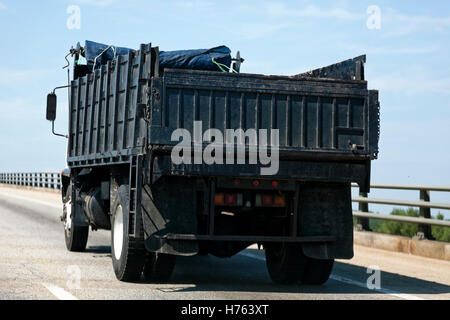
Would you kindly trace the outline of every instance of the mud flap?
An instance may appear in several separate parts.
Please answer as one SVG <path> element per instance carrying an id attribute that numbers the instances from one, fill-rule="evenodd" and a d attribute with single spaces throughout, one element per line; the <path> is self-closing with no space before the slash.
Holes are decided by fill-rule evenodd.
<path id="1" fill-rule="evenodd" d="M 163 237 L 169 234 L 197 234 L 196 204 L 195 183 L 188 178 L 180 177 L 163 177 L 151 185 L 144 185 L 142 192 L 142 211 L 145 245 L 148 251 L 169 254 L 190 256 L 198 253 L 198 245 L 197 241 L 185 240 L 168 240 Z"/>
<path id="2" fill-rule="evenodd" d="M 336 237 L 336 242 L 315 244 L 309 243 L 303 245 L 303 253 L 309 257 L 319 259 L 351 259 L 353 256 L 353 222 L 351 200 L 351 187 L 350 183 L 327 183 L 309 182 L 301 185 L 299 195 L 299 230 L 301 236 L 308 236 L 331 235 Z"/>
<path id="3" fill-rule="evenodd" d="M 71 194 L 71 198 L 76 200 L 72 200 L 72 213 L 73 211 L 72 223 L 76 226 L 89 226 L 89 221 L 82 206 L 83 202 L 80 195 L 79 190 L 71 186 L 70 189 Z"/>

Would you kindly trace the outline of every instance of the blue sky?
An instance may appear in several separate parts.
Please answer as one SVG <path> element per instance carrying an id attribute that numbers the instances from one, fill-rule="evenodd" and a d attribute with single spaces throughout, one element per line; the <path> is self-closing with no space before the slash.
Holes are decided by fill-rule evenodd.
<path id="1" fill-rule="evenodd" d="M 450 1 L 444 1 L 264 1 L 212 1 L 208 0 L 176 1 L 57 0 L 51 1 L 0 1 L 0 172 L 58 170 L 65 166 L 65 140 L 51 135 L 50 124 L 45 119 L 45 96 L 54 86 L 66 84 L 66 73 L 61 68 L 65 63 L 64 56 L 71 46 L 88 39 L 104 43 L 137 48 L 139 44 L 151 42 L 162 50 L 212 47 L 223 44 L 235 51 L 240 50 L 245 60 L 241 72 L 292 75 L 362 54 L 367 54 L 366 75 L 370 88 L 380 89 L 381 115 L 381 135 L 379 160 L 373 162 L 372 182 L 389 183 L 450 185 L 450 38 Z M 56 129 L 61 132 L 67 131 L 67 107 L 65 95 L 60 93 Z M 369 29 L 366 23 L 369 17 L 367 10 L 370 5 L 377 5 L 381 12 L 380 29 Z M 77 5 L 80 9 L 80 29 L 68 29 L 66 23 L 68 18 L 67 7 Z M 431 193 L 432 201 L 450 202 L 449 194 Z M 398 197 L 416 199 L 419 195 L 409 192 Z M 373 195 L 389 197 L 381 191 Z"/>

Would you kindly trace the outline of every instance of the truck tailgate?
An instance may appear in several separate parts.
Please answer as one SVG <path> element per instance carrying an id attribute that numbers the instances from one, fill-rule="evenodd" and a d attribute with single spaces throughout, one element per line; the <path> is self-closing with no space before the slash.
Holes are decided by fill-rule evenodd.
<path id="1" fill-rule="evenodd" d="M 223 132 L 227 129 L 278 129 L 280 140 L 280 154 L 318 155 L 357 159 L 373 159 L 378 156 L 379 114 L 378 91 L 367 89 L 367 82 L 363 80 L 348 80 L 305 78 L 296 79 L 288 77 L 239 74 L 184 70 L 166 69 L 162 77 L 152 79 L 151 102 L 151 121 L 149 139 L 150 144 L 174 146 L 178 141 L 170 141 L 172 132 L 178 128 L 185 128 L 192 132 L 194 121 L 202 121 L 203 132 L 209 128 L 216 128 Z"/>

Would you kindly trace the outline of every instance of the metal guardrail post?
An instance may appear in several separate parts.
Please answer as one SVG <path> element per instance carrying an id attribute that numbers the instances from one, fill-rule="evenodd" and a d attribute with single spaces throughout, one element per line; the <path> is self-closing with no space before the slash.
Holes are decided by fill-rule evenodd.
<path id="1" fill-rule="evenodd" d="M 356 228 L 358 231 L 372 231 L 370 228 L 369 224 L 369 220 L 370 219 L 366 218 L 357 217 L 357 221 Z M 361 201 L 358 205 L 358 210 L 364 212 L 369 212 L 368 203 L 361 203 Z M 359 195 L 362 197 L 367 198 L 368 194 L 364 192 L 360 192 Z"/>
<path id="2" fill-rule="evenodd" d="M 419 224 L 418 227 L 418 231 L 415 237 L 416 238 L 421 239 L 425 239 L 434 240 L 434 237 L 432 235 L 431 225 Z M 431 218 L 431 210 L 430 208 L 426 208 L 420 207 L 419 210 L 419 217 L 424 218 Z M 430 200 L 430 191 L 425 189 L 421 189 L 420 192 L 420 200 L 423 201 L 429 202 Z"/>

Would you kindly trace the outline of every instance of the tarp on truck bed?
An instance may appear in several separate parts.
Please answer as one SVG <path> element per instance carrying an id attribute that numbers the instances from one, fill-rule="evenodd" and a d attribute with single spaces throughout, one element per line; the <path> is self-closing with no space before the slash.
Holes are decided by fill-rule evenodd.
<path id="1" fill-rule="evenodd" d="M 199 70 L 220 71 L 219 67 L 213 62 L 213 58 L 218 63 L 223 64 L 227 66 L 231 66 L 231 50 L 225 46 L 220 46 L 209 49 L 177 50 L 178 51 L 160 51 L 159 55 L 160 69 L 169 68 Z M 85 56 L 89 70 L 94 70 L 94 63 L 96 69 L 97 68 L 111 60 L 113 60 L 115 56 L 128 54 L 129 51 L 133 52 L 136 50 L 111 45 L 107 45 L 87 40 L 85 41 Z"/>

